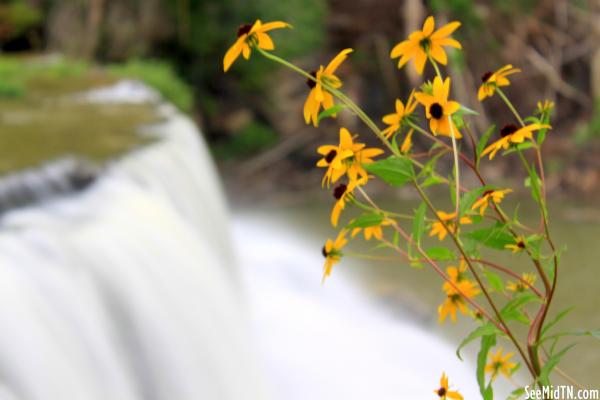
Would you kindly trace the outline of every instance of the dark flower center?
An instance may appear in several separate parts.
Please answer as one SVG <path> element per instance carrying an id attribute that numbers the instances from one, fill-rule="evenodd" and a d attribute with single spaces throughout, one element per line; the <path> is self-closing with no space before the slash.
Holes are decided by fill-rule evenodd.
<path id="1" fill-rule="evenodd" d="M 428 52 L 431 46 L 431 41 L 428 36 L 427 38 L 422 39 L 419 43 L 420 47 L 425 51 Z"/>
<path id="2" fill-rule="evenodd" d="M 442 106 L 438 103 L 434 103 L 430 106 L 429 111 L 431 116 L 436 119 L 440 119 L 443 115 L 443 110 Z"/>
<path id="3" fill-rule="evenodd" d="M 342 198 L 342 197 L 345 193 L 347 189 L 347 185 L 343 184 L 341 184 L 334 188 L 333 194 L 334 198 L 338 200 Z"/>
<path id="4" fill-rule="evenodd" d="M 440 387 L 437 392 L 438 396 L 441 397 L 445 396 L 446 394 L 446 389 L 444 387 Z"/>
<path id="5" fill-rule="evenodd" d="M 501 137 L 505 137 L 512 134 L 518 130 L 518 128 L 516 125 L 512 124 L 506 124 L 500 131 L 500 133 Z"/>
<path id="6" fill-rule="evenodd" d="M 482 76 L 481 79 L 483 83 L 486 83 L 490 77 L 491 77 L 493 73 L 488 71 L 489 72 L 485 72 Z"/>
<path id="7" fill-rule="evenodd" d="M 310 89 L 314 88 L 316 86 L 316 82 L 315 81 L 311 79 L 307 79 L 307 84 Z M 317 73 L 317 71 L 314 71 L 310 72 L 310 75 L 316 79 Z"/>
<path id="8" fill-rule="evenodd" d="M 325 157 L 325 159 L 327 163 L 331 163 L 337 155 L 337 151 L 335 150 L 331 150 Z"/>
<path id="9" fill-rule="evenodd" d="M 245 25 L 240 25 L 237 32 L 237 37 L 240 37 L 245 34 L 248 34 L 252 28 L 252 25 L 248 24 L 243 24 Z"/>
<path id="10" fill-rule="evenodd" d="M 323 245 L 322 250 L 322 254 L 324 258 L 325 256 L 325 259 L 328 255 L 325 245 L 324 247 Z"/>
<path id="11" fill-rule="evenodd" d="M 482 197 L 484 197 L 493 193 L 495 191 L 493 190 L 487 190 L 482 193 Z"/>
<path id="12" fill-rule="evenodd" d="M 526 248 L 525 247 L 525 243 L 523 242 L 525 241 L 519 240 L 517 244 L 518 247 L 522 249 Z"/>

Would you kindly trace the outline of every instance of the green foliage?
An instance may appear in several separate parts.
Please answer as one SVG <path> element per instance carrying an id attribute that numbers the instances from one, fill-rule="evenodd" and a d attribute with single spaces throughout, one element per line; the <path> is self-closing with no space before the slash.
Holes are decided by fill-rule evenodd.
<path id="1" fill-rule="evenodd" d="M 480 350 L 477 357 L 477 365 L 476 374 L 477 380 L 480 390 L 481 395 L 484 400 L 493 400 L 493 389 L 491 383 L 491 381 L 487 386 L 485 380 L 485 368 L 487 361 L 488 354 L 490 350 L 496 343 L 496 334 L 491 334 L 482 336 L 481 341 L 481 345 Z"/>
<path id="2" fill-rule="evenodd" d="M 421 202 L 415 213 L 413 221 L 413 231 L 412 229 L 413 239 L 419 248 L 421 245 L 421 241 L 425 228 L 426 202 Z"/>
<path id="3" fill-rule="evenodd" d="M 463 360 L 460 354 L 460 352 L 466 345 L 470 343 L 474 340 L 484 336 L 487 336 L 499 333 L 498 329 L 491 323 L 487 322 L 474 330 L 462 341 L 456 351 L 456 355 L 461 361 Z"/>
<path id="4" fill-rule="evenodd" d="M 477 155 L 476 165 L 478 166 L 481 158 L 481 154 L 484 150 L 490 138 L 490 137 L 495 130 L 495 125 L 491 125 L 482 136 L 477 144 L 476 149 L 476 157 Z"/>
<path id="5" fill-rule="evenodd" d="M 463 236 L 487 247 L 499 250 L 504 250 L 506 245 L 514 243 L 514 239 L 512 235 L 506 232 L 506 225 L 498 223 L 496 225 L 490 228 L 486 228 L 464 233 Z"/>
<path id="6" fill-rule="evenodd" d="M 380 178 L 387 183 L 393 186 L 401 187 L 415 178 L 415 174 L 412 163 L 407 157 L 391 156 L 386 159 L 363 165 L 366 170 Z"/>
<path id="7" fill-rule="evenodd" d="M 43 15 L 39 9 L 30 5 L 24 1 L 16 1 L 12 0 L 4 4 L 0 4 L 0 42 L 9 40 L 21 36 L 29 30 L 42 22 Z"/>
<path id="8" fill-rule="evenodd" d="M 353 220 L 348 224 L 347 229 L 362 228 L 380 225 L 382 223 L 384 216 L 378 213 L 365 213 Z"/>
<path id="9" fill-rule="evenodd" d="M 138 79 L 160 92 L 164 98 L 172 103 L 182 110 L 187 112 L 191 111 L 193 103 L 193 94 L 191 88 L 182 79 L 178 77 L 172 65 L 164 61 L 134 59 L 122 64 L 113 64 L 108 67 L 109 71 L 116 76 L 124 78 Z"/>
<path id="10" fill-rule="evenodd" d="M 266 125 L 258 122 L 251 122 L 236 135 L 231 138 L 227 143 L 215 144 L 212 148 L 215 157 L 219 159 L 229 159 L 247 156 L 254 154 L 274 144 L 277 140 L 277 134 L 273 129 Z"/>
<path id="11" fill-rule="evenodd" d="M 452 251 L 445 247 L 431 247 L 426 250 L 427 256 L 433 260 L 448 261 L 455 260 L 456 258 L 455 254 Z"/>
<path id="12" fill-rule="evenodd" d="M 324 110 L 318 115 L 317 122 L 317 126 L 321 121 L 322 119 L 331 117 L 335 117 L 337 114 L 339 112 L 345 108 L 347 107 L 343 104 L 337 104 L 325 110 Z"/>

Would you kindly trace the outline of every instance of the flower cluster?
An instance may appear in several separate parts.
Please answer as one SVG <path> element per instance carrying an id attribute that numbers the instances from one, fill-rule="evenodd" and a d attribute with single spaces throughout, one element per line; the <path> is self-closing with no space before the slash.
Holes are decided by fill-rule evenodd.
<path id="1" fill-rule="evenodd" d="M 487 372 L 491 380 L 478 379 L 481 393 L 491 399 L 492 383 L 500 374 L 510 377 L 519 365 L 525 365 L 535 382 L 547 385 L 549 372 L 555 364 L 543 369 L 544 359 L 538 354 L 547 334 L 544 325 L 556 285 L 559 252 L 550 235 L 546 202 L 546 189 L 541 148 L 548 132 L 554 103 L 550 101 L 539 102 L 533 114 L 523 119 L 504 90 L 513 83 L 521 70 L 510 63 L 483 75 L 476 96 L 488 106 L 495 106 L 490 99 L 496 96 L 514 117 L 498 130 L 492 127 L 480 135 L 473 131 L 469 118 L 477 113 L 462 104 L 452 94 L 452 81 L 440 68 L 448 63 L 448 52 L 462 49 L 461 43 L 452 37 L 460 26 L 460 22 L 451 22 L 436 29 L 435 19 L 428 16 L 420 30 L 414 32 L 391 49 L 390 58 L 401 68 L 411 62 L 418 75 L 425 75 L 428 64 L 434 76 L 418 88 L 405 91 L 406 100 L 396 99 L 392 112 L 381 116 L 382 128 L 343 92 L 344 62 L 348 63 L 353 49 L 343 49 L 328 62 L 308 72 L 273 54 L 274 44 L 267 31 L 291 26 L 285 22 L 256 23 L 240 27 L 236 41 L 226 53 L 223 64 L 226 72 L 240 55 L 247 59 L 255 52 L 296 72 L 306 79 L 308 90 L 302 113 L 305 124 L 316 126 L 325 118 L 335 118 L 340 111 L 355 114 L 380 143 L 381 147 L 367 147 L 368 141 L 340 125 L 338 143 L 318 146 L 316 167 L 323 169 L 321 186 L 331 191 L 334 197 L 329 222 L 338 232 L 334 239 L 327 239 L 323 248 L 323 282 L 330 275 L 335 264 L 339 263 L 349 242 L 361 236 L 366 240 L 378 242 L 371 251 L 387 251 L 414 267 L 430 266 L 444 281 L 442 288 L 444 300 L 438 307 L 438 319 L 441 324 L 448 318 L 455 323 L 459 314 L 470 316 L 480 326 L 466 338 L 464 345 L 481 336 L 478 376 Z M 514 190 L 489 185 L 480 166 L 499 156 L 517 156 L 527 174 L 524 186 L 540 211 L 540 228 L 531 228 L 519 221 L 517 211 L 507 214 L 505 198 Z M 384 209 L 369 194 L 367 188 L 374 179 L 395 188 L 405 186 L 414 190 L 422 202 L 414 209 L 397 212 Z M 510 256 L 529 259 L 534 270 L 520 274 L 515 272 L 512 265 L 501 265 L 495 257 L 483 258 L 491 251 L 501 251 Z M 430 196 L 428 188 L 433 185 L 448 187 L 452 205 L 437 206 Z M 498 338 L 507 339 L 521 357 L 520 363 L 512 362 L 513 353 L 489 353 Z M 458 391 L 450 390 L 445 372 L 435 393 L 441 399 L 463 399 Z M 530 326 L 526 340 L 519 341 L 512 325 L 515 321 Z M 445 158 L 453 165 L 452 175 L 438 172 L 438 161 Z M 466 167 L 479 184 L 468 188 L 460 172 Z M 525 306 L 529 303 L 538 305 L 534 315 Z M 537 279 L 544 285 L 544 292 L 535 287 Z M 432 143 L 425 151 L 417 151 L 425 143 Z M 464 151 L 464 146 L 473 150 L 472 155 Z M 380 258 L 369 254 L 370 259 Z"/>

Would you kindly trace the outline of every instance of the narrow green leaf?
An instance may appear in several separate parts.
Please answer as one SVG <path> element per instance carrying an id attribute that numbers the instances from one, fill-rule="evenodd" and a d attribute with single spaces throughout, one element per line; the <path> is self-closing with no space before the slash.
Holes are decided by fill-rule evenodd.
<path id="1" fill-rule="evenodd" d="M 482 396 L 484 400 L 493 400 L 493 391 L 491 383 L 486 386 L 485 377 L 485 367 L 487 363 L 487 359 L 489 351 L 496 343 L 496 334 L 482 336 L 480 350 L 477 357 L 477 365 L 476 374 L 477 380 Z"/>
<path id="2" fill-rule="evenodd" d="M 317 126 L 321 121 L 322 119 L 330 117 L 334 117 L 337 113 L 347 107 L 343 104 L 337 104 L 321 112 L 318 116 L 317 121 Z"/>
<path id="3" fill-rule="evenodd" d="M 574 309 L 574 307 L 570 307 L 563 310 L 556 315 L 556 317 L 550 321 L 546 323 L 541 332 L 541 336 L 544 337 L 545 333 L 546 333 L 559 322 L 566 316 Z"/>
<path id="4" fill-rule="evenodd" d="M 549 376 L 553 369 L 557 366 L 561 359 L 575 344 L 570 344 L 557 353 L 556 354 L 552 354 L 550 358 L 546 362 L 540 371 L 539 380 L 542 385 L 548 385 L 550 384 L 549 380 Z"/>
<path id="5" fill-rule="evenodd" d="M 477 159 L 476 164 L 478 165 L 480 161 L 481 154 L 485 148 L 489 140 L 489 139 L 495 130 L 495 125 L 491 125 L 480 138 L 476 148 L 476 153 Z"/>
<path id="6" fill-rule="evenodd" d="M 347 229 L 362 228 L 380 225 L 383 220 L 383 215 L 376 213 L 366 213 L 353 220 L 347 225 Z"/>
<path id="7" fill-rule="evenodd" d="M 495 292 L 502 293 L 504 292 L 504 283 L 501 277 L 497 274 L 493 272 L 488 269 L 484 269 L 484 273 L 488 282 L 490 286 Z"/>
<path id="8" fill-rule="evenodd" d="M 529 178 L 526 179 L 525 184 L 526 187 L 530 187 L 532 196 L 537 203 L 541 205 L 541 181 L 537 174 L 534 164 L 529 169 Z"/>
<path id="9" fill-rule="evenodd" d="M 529 141 L 520 144 L 511 146 L 510 148 L 504 151 L 503 151 L 502 155 L 504 156 L 515 152 L 519 150 L 521 150 L 522 151 L 533 147 L 533 143 Z"/>
<path id="10" fill-rule="evenodd" d="M 430 176 L 426 178 L 421 185 L 422 188 L 425 188 L 434 185 L 440 184 L 444 182 L 443 179 L 437 176 Z"/>
<path id="11" fill-rule="evenodd" d="M 493 249 L 504 250 L 506 245 L 514 242 L 513 236 L 506 232 L 506 226 L 502 224 L 497 224 L 496 226 L 464 233 L 463 236 L 471 239 Z"/>
<path id="12" fill-rule="evenodd" d="M 419 248 L 421 244 L 421 239 L 425 229 L 425 223 L 426 203 L 422 201 L 415 213 L 413 221 L 413 239 L 416 243 Z"/>
<path id="13" fill-rule="evenodd" d="M 512 392 L 510 394 L 507 398 L 507 400 L 518 400 L 522 398 L 522 397 L 526 392 L 525 388 L 521 387 L 521 388 L 516 389 Z"/>
<path id="14" fill-rule="evenodd" d="M 432 247 L 428 249 L 427 248 L 426 253 L 430 259 L 437 260 L 446 261 L 455 260 L 456 258 L 455 254 L 450 250 L 448 248 L 442 247 Z"/>
<path id="15" fill-rule="evenodd" d="M 492 324 L 488 322 L 480 326 L 471 332 L 460 344 L 456 351 L 456 355 L 461 361 L 463 360 L 459 352 L 468 344 L 474 340 L 480 337 L 489 335 L 494 334 L 498 332 L 497 328 Z"/>
<path id="16" fill-rule="evenodd" d="M 380 178 L 387 183 L 393 186 L 402 186 L 416 177 L 415 175 L 412 163 L 407 157 L 391 156 L 386 159 L 367 164 L 363 164 L 363 167 L 369 172 Z"/>

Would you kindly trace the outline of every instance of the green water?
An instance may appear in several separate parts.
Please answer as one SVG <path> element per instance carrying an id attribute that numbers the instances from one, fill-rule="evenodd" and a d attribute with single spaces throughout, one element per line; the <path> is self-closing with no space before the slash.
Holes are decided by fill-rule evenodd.
<path id="1" fill-rule="evenodd" d="M 562 258 L 559 274 L 559 283 L 549 318 L 567 306 L 575 306 L 574 310 L 556 327 L 556 331 L 600 330 L 600 294 L 598 290 L 600 246 L 596 243 L 600 237 L 600 207 L 597 205 L 563 201 L 550 204 L 552 234 L 557 245 L 566 245 L 567 249 Z M 459 323 L 440 325 L 437 320 L 437 307 L 444 299 L 441 279 L 429 268 L 415 269 L 402 262 L 387 262 L 359 259 L 345 259 L 336 266 L 330 280 L 341 274 L 349 278 L 376 302 L 389 311 L 394 318 L 409 318 L 444 337 L 455 347 L 475 325 L 466 317 L 459 317 Z M 312 203 L 254 209 L 253 213 L 264 214 L 265 219 L 277 220 L 304 235 L 319 253 L 325 239 L 336 233 L 329 225 L 329 205 Z M 596 388 L 600 382 L 600 340 L 592 338 L 571 339 L 560 342 L 565 345 L 576 341 L 580 344 L 565 356 L 560 366 L 566 372 L 586 387 Z M 489 253 L 491 259 L 503 264 L 518 272 L 534 272 L 530 261 L 520 254 L 513 258 L 506 252 Z M 371 245 L 360 244 L 361 240 L 352 243 L 346 252 L 360 252 L 369 250 Z M 534 211 L 522 208 L 521 214 L 524 221 L 535 224 L 537 216 Z M 393 201 L 396 210 L 411 210 L 418 202 Z M 473 359 L 476 355 L 477 344 L 468 348 L 465 354 Z M 316 274 L 320 274 L 320 266 L 306 266 L 314 269 Z M 527 379 L 523 373 L 521 380 L 525 385 Z M 504 349 L 510 348 L 510 344 L 505 342 Z M 518 333 L 526 334 L 521 328 Z M 450 245 L 450 239 L 445 244 Z"/>

